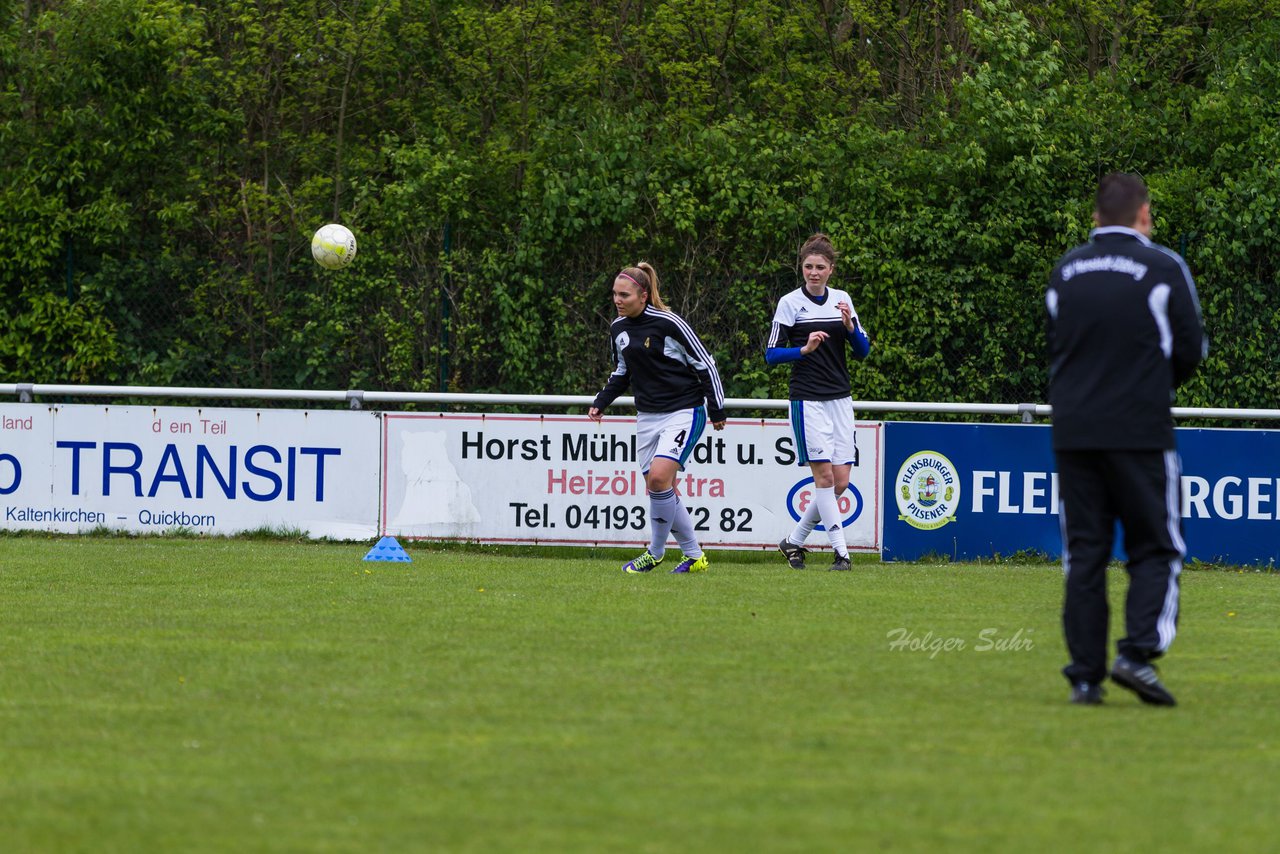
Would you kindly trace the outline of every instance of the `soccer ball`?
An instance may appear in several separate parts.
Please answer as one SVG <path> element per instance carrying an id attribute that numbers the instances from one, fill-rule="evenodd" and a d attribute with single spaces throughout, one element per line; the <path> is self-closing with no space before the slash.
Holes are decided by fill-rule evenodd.
<path id="1" fill-rule="evenodd" d="M 353 233 L 343 225 L 331 223 L 321 227 L 312 238 L 311 245 L 313 257 L 324 268 L 333 270 L 345 267 L 352 261 L 357 252 L 357 244 Z"/>

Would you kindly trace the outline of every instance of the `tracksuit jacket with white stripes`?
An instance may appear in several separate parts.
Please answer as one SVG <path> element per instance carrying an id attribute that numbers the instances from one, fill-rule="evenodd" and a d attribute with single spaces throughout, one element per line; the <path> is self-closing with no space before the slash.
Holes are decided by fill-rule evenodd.
<path id="1" fill-rule="evenodd" d="M 1061 450 L 1115 449 L 1174 449 L 1172 406 L 1173 390 L 1190 377 L 1207 351 L 1197 294 L 1188 267 L 1179 255 L 1127 227 L 1099 227 L 1092 232 L 1090 241 L 1063 256 L 1052 271 L 1047 294 L 1049 365 L 1049 401 L 1053 408 L 1053 448 Z"/>
<path id="2" fill-rule="evenodd" d="M 725 421 L 724 392 L 714 359 L 687 322 L 676 313 L 647 306 L 638 317 L 619 316 L 613 320 L 610 329 L 616 368 L 594 400 L 593 407 L 603 410 L 630 387 L 633 391 L 638 412 L 667 413 L 706 405 L 709 421 Z"/>

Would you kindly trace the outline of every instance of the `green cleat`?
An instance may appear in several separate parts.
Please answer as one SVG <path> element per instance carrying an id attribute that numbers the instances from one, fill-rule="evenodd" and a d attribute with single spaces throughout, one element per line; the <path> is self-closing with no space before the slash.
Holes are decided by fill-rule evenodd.
<path id="1" fill-rule="evenodd" d="M 671 572 L 674 574 L 679 573 L 690 573 L 703 572 L 707 571 L 709 564 L 708 559 L 705 554 L 696 558 L 684 556 L 680 562 Z"/>
<path id="2" fill-rule="evenodd" d="M 656 557 L 646 550 L 642 555 L 624 564 L 622 568 L 625 573 L 637 574 L 646 573 L 662 563 L 663 557 Z"/>

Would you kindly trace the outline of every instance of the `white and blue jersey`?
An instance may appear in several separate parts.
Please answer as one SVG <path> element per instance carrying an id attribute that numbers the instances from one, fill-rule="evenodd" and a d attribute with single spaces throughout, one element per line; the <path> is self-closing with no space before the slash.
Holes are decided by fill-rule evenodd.
<path id="1" fill-rule="evenodd" d="M 854 331 L 847 330 L 837 305 L 842 301 L 853 307 L 852 299 L 846 291 L 827 288 L 821 297 L 814 297 L 802 286 L 779 299 L 773 320 L 765 360 L 771 365 L 790 362 L 792 369 L 789 392 L 791 425 L 797 448 L 797 465 L 825 462 L 849 466 L 857 462 L 856 433 L 847 360 L 849 350 L 860 360 L 869 353 L 870 340 L 853 311 Z M 812 352 L 806 355 L 800 352 L 814 330 L 827 333 L 827 338 Z"/>
<path id="2" fill-rule="evenodd" d="M 826 401 L 850 396 L 850 380 L 846 356 L 851 349 L 856 359 L 864 358 L 869 351 L 870 342 L 854 311 L 853 316 L 855 327 L 852 333 L 846 329 L 837 304 L 844 301 L 852 308 L 852 299 L 846 291 L 828 288 L 822 297 L 814 297 L 801 287 L 783 296 L 777 305 L 767 345 L 766 360 L 770 365 L 791 362 L 792 369 L 789 392 L 790 400 Z M 806 355 L 799 353 L 814 331 L 825 331 L 828 336 L 816 350 Z"/>

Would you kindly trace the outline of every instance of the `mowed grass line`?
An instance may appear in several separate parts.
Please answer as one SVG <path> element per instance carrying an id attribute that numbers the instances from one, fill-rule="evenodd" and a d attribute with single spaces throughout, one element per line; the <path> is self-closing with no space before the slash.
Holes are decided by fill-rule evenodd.
<path id="1" fill-rule="evenodd" d="M 0 537 L 0 825 L 6 850 L 492 851 L 885 850 L 1118 850 L 1124 841 L 1187 850 L 1265 850 L 1274 840 L 1277 672 L 1273 652 L 1280 640 L 1279 577 L 1272 573 L 1184 572 L 1183 629 L 1164 674 L 1181 707 L 1152 710 L 1116 687 L 1100 709 L 1068 706 L 1058 619 L 1062 575 L 1055 566 L 856 564 L 853 573 L 796 572 L 754 556 L 717 553 L 706 576 L 624 576 L 618 558 L 531 557 L 411 548 L 414 564 L 362 563 L 367 546 L 250 541 Z M 891 640 L 912 637 L 916 648 L 892 648 Z M 984 636 L 1012 648 L 981 650 Z"/>

